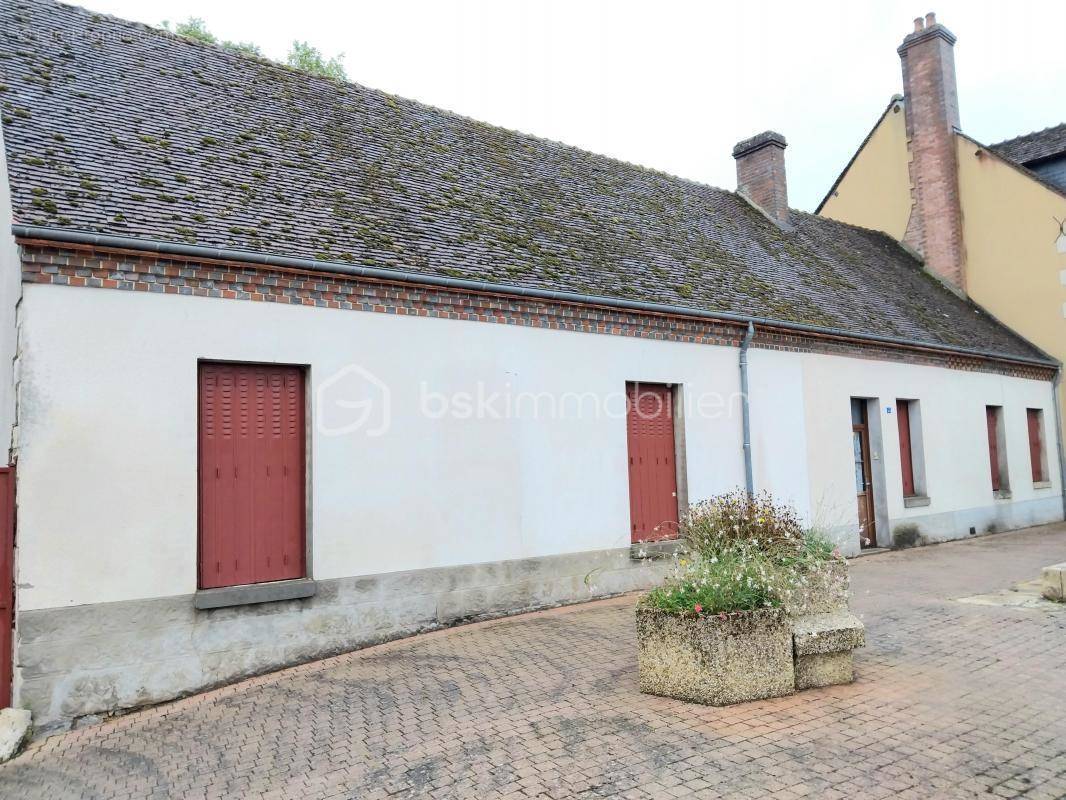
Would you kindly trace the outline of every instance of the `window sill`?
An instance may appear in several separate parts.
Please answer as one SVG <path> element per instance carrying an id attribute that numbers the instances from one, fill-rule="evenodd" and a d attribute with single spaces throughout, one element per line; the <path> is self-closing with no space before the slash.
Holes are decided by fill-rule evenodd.
<path id="1" fill-rule="evenodd" d="M 994 499 L 1001 500 L 1010 500 L 1012 497 L 1012 492 L 1008 489 L 1001 489 L 993 492 Z"/>
<path id="2" fill-rule="evenodd" d="M 194 594 L 193 603 L 196 609 L 202 610 L 305 598 L 313 596 L 318 589 L 314 579 L 299 579 L 199 590 Z"/>
<path id="3" fill-rule="evenodd" d="M 920 495 L 915 495 L 913 496 L 904 496 L 904 507 L 907 508 L 921 507 L 930 506 L 931 500 L 928 496 Z"/>
<path id="4" fill-rule="evenodd" d="M 1032 484 L 1034 489 L 1047 489 L 1052 487 L 1051 481 L 1036 481 Z"/>

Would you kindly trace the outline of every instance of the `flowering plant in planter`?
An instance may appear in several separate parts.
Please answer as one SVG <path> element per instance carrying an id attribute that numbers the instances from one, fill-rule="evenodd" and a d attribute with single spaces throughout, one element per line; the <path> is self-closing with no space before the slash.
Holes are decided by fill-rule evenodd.
<path id="1" fill-rule="evenodd" d="M 781 606 L 781 601 L 777 585 L 780 579 L 776 567 L 759 552 L 735 546 L 710 555 L 692 554 L 678 559 L 674 572 L 664 584 L 651 590 L 641 599 L 643 605 L 678 614 L 716 614 Z"/>
<path id="2" fill-rule="evenodd" d="M 804 529 L 792 507 L 776 502 L 768 492 L 753 496 L 738 490 L 695 504 L 679 525 L 686 554 L 676 557 L 674 573 L 640 600 L 637 615 L 641 690 L 715 705 L 791 693 L 795 687 L 792 621 L 796 616 L 846 607 L 847 579 L 845 563 L 833 544 L 820 534 Z"/>
<path id="3" fill-rule="evenodd" d="M 792 507 L 775 501 L 769 493 L 750 495 L 740 489 L 694 505 L 678 526 L 687 553 L 677 557 L 674 571 L 663 585 L 652 590 L 642 600 L 642 605 L 674 613 L 710 613 L 745 611 L 788 605 L 795 595 L 804 593 L 809 585 L 834 580 L 843 559 L 833 543 L 815 531 L 805 530 Z"/>

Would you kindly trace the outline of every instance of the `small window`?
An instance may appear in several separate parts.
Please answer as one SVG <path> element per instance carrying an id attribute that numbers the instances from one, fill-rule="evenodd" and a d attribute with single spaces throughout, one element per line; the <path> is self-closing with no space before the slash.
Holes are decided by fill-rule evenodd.
<path id="1" fill-rule="evenodd" d="M 990 466 L 991 481 L 993 492 L 1004 493 L 1009 491 L 1005 444 L 1004 439 L 1002 419 L 1003 408 L 999 406 L 986 406 L 986 420 Z"/>
<path id="2" fill-rule="evenodd" d="M 904 497 L 909 498 L 925 496 L 924 456 L 922 447 L 920 407 L 918 400 L 897 399 L 896 404 L 900 451 L 902 488 Z"/>
<path id="3" fill-rule="evenodd" d="M 866 401 L 861 398 L 851 398 L 851 413 L 853 425 L 866 425 Z"/>
<path id="4" fill-rule="evenodd" d="M 1044 415 L 1042 410 L 1029 408 L 1027 412 L 1028 439 L 1033 483 L 1043 483 L 1048 481 L 1048 469 L 1045 442 Z"/>

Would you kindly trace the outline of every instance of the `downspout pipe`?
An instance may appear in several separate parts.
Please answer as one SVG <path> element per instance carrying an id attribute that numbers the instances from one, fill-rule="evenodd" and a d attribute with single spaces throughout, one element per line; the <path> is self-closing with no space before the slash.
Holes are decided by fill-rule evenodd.
<path id="1" fill-rule="evenodd" d="M 1061 399 L 1060 395 L 1062 372 L 1063 368 L 1061 364 L 1055 373 L 1053 384 L 1053 401 L 1058 460 L 1060 473 L 1059 480 L 1064 519 L 1066 519 L 1066 493 L 1063 482 L 1066 478 L 1066 453 L 1062 439 L 1062 417 L 1060 405 Z"/>
<path id="2" fill-rule="evenodd" d="M 742 431 L 742 446 L 744 462 L 746 491 L 749 496 L 754 494 L 753 466 L 752 461 L 750 415 L 748 368 L 748 349 L 755 333 L 755 329 L 753 323 L 749 321 L 747 329 L 741 341 L 739 352 L 739 362 L 741 393 Z"/>

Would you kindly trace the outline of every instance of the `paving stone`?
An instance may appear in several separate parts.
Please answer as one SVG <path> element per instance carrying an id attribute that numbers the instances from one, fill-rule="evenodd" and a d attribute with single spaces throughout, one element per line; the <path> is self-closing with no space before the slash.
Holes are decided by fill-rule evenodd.
<path id="1" fill-rule="evenodd" d="M 851 564 L 852 610 L 865 623 L 867 647 L 854 653 L 855 683 L 718 709 L 640 694 L 637 687 L 634 597 L 624 598 L 451 629 L 308 664 L 36 742 L 0 769 L 0 798 L 293 798 L 629 798 L 727 797 L 734 798 L 1063 798 L 1066 794 L 1066 716 L 1052 699 L 1066 696 L 1066 606 L 1041 609 L 959 603 L 954 599 L 1008 588 L 1066 557 L 1066 525 L 860 558 Z"/>

